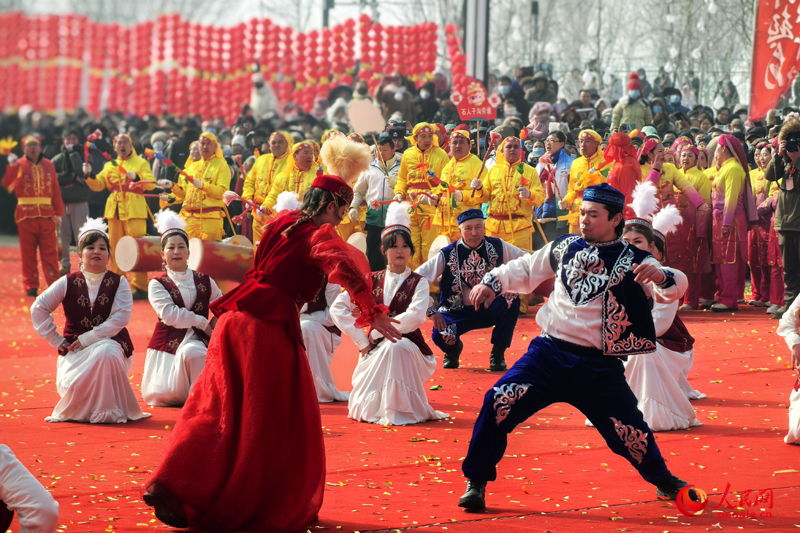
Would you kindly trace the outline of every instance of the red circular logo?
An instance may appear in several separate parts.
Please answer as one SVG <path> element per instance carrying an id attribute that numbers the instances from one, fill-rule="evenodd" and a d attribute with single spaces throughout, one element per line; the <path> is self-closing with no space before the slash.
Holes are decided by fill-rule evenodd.
<path id="1" fill-rule="evenodd" d="M 681 513 L 687 516 L 695 516 L 701 514 L 707 505 L 708 503 L 708 498 L 706 493 L 702 490 L 691 485 L 687 485 L 680 490 L 676 499 L 676 505 Z M 689 491 L 694 488 L 698 501 L 693 501 L 690 496 Z"/>

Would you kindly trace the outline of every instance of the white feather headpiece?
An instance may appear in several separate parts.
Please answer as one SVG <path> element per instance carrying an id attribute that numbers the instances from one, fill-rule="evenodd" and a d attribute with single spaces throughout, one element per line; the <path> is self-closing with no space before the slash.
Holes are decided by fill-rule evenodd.
<path id="1" fill-rule="evenodd" d="M 389 205 L 385 222 L 385 227 L 381 234 L 382 240 L 390 233 L 397 231 L 402 231 L 411 236 L 410 225 L 410 216 L 409 211 L 413 208 L 409 202 L 397 203 L 399 202 L 394 202 Z"/>
<path id="2" fill-rule="evenodd" d="M 80 242 L 81 238 L 87 233 L 92 232 L 96 232 L 100 233 L 104 235 L 108 238 L 108 225 L 104 222 L 102 218 L 87 218 L 86 222 L 80 227 L 79 231 L 78 242 Z"/>
<path id="3" fill-rule="evenodd" d="M 302 205 L 296 193 L 289 191 L 283 191 L 278 195 L 274 210 L 275 210 L 276 214 L 287 210 L 292 211 L 299 209 Z"/>
<path id="4" fill-rule="evenodd" d="M 632 200 L 629 205 L 633 210 L 637 218 L 651 221 L 658 208 L 657 190 L 654 184 L 649 181 L 645 181 L 636 185 L 632 195 Z"/>
<path id="5" fill-rule="evenodd" d="M 158 232 L 163 235 L 166 232 L 175 229 L 183 230 L 187 225 L 185 220 L 180 215 L 169 209 L 164 209 L 155 214 L 155 225 Z"/>
<path id="6" fill-rule="evenodd" d="M 663 243 L 665 240 L 665 236 L 676 231 L 678 226 L 682 223 L 682 218 L 679 211 L 675 205 L 667 205 L 662 208 L 655 216 L 652 221 L 653 230 L 655 235 L 661 238 Z"/>

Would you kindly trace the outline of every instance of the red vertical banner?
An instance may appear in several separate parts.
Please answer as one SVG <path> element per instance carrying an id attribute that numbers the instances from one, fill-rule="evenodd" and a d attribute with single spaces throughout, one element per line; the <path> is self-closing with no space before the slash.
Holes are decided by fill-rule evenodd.
<path id="1" fill-rule="evenodd" d="M 40 35 L 38 59 L 40 63 L 41 82 L 39 86 L 39 99 L 40 109 L 53 115 L 57 111 L 58 99 L 59 71 L 59 16 L 50 15 L 42 18 L 42 23 Z"/>
<path id="2" fill-rule="evenodd" d="M 800 61 L 800 4 L 791 0 L 758 1 L 751 71 L 751 86 L 750 119 L 759 120 L 765 116 L 769 110 L 775 107 L 790 88 L 797 74 Z"/>
<path id="3" fill-rule="evenodd" d="M 60 18 L 59 31 L 59 55 L 61 59 L 61 69 L 60 80 L 61 90 L 59 96 L 58 107 L 64 111 L 69 113 L 74 111 L 80 103 L 80 89 L 84 48 L 84 35 L 85 19 L 71 15 L 66 15 Z"/>
<path id="4" fill-rule="evenodd" d="M 11 63 L 12 59 L 10 41 L 11 28 L 10 27 L 10 20 L 14 13 L 5 12 L 7 13 L 0 13 L 0 79 L 7 80 L 15 79 L 8 76 L 11 69 Z M 0 111 L 3 111 L 10 106 L 9 97 L 10 91 L 10 87 L 14 83 L 0 83 Z"/>

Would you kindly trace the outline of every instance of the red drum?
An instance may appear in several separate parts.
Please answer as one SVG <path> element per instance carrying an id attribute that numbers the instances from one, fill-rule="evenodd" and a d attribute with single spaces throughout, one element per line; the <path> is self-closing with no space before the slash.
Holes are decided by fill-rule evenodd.
<path id="1" fill-rule="evenodd" d="M 189 246 L 190 253 L 187 266 L 193 270 L 207 275 L 216 281 L 233 281 L 239 283 L 243 282 L 245 274 L 254 264 L 255 251 L 250 240 L 240 235 L 235 238 L 239 244 L 233 244 L 234 237 L 223 242 L 203 240 L 195 238 L 190 239 Z"/>
<path id="2" fill-rule="evenodd" d="M 161 248 L 160 237 L 152 236 L 137 238 L 129 236 L 124 236 L 118 242 L 114 251 L 114 256 L 117 264 L 120 269 L 126 272 L 140 272 L 161 271 L 162 267 Z"/>

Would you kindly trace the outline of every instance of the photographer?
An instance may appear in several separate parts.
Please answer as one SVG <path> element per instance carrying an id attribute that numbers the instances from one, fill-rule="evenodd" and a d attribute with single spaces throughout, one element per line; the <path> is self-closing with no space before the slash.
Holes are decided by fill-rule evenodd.
<path id="1" fill-rule="evenodd" d="M 776 181 L 779 189 L 777 199 L 772 203 L 775 207 L 774 228 L 779 234 L 779 242 L 781 250 L 784 270 L 785 298 L 785 307 L 772 316 L 780 320 L 784 310 L 789 308 L 800 291 L 800 188 L 800 171 L 795 164 L 800 156 L 800 119 L 794 118 L 787 121 L 783 126 L 778 137 L 778 146 L 777 157 L 773 158 L 766 168 L 765 177 L 768 181 Z"/>
<path id="2" fill-rule="evenodd" d="M 80 131 L 76 129 L 68 131 L 64 137 L 60 153 L 55 156 L 52 161 L 55 168 L 63 202 L 65 206 L 60 228 L 61 243 L 60 276 L 70 273 L 70 246 L 73 236 L 77 244 L 79 229 L 85 222 L 89 214 L 88 202 L 90 190 L 87 184 L 82 170 L 83 162 L 83 152 Z"/>

